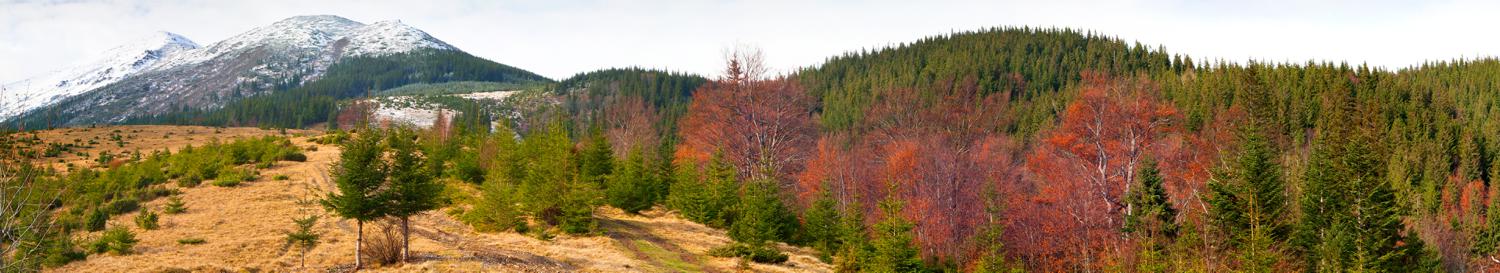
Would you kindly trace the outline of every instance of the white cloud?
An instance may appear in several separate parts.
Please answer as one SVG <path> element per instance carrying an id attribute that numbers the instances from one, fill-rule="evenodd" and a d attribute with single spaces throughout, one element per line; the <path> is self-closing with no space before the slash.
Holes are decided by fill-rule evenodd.
<path id="1" fill-rule="evenodd" d="M 1301 1 L 1282 0 L 1205 2 L 1184 0 L 1136 1 L 758 1 L 494 1 L 309 1 L 287 0 L 237 1 L 147 0 L 66 1 L 0 1 L 0 82 L 14 81 L 82 61 L 132 37 L 159 30 L 177 32 L 205 45 L 286 17 L 311 14 L 333 14 L 364 22 L 398 19 L 476 55 L 556 78 L 608 67 L 638 66 L 711 74 L 718 72 L 721 50 L 738 42 L 759 45 L 767 52 L 770 65 L 784 71 L 815 64 L 843 52 L 913 41 L 925 36 L 1003 25 L 1057 26 L 1089 29 L 1204 59 L 1291 61 L 1321 60 L 1359 62 L 1396 68 L 1437 60 L 1500 54 L 1500 38 L 1489 29 L 1500 24 L 1500 17 L 1488 15 L 1500 6 L 1486 1 Z"/>

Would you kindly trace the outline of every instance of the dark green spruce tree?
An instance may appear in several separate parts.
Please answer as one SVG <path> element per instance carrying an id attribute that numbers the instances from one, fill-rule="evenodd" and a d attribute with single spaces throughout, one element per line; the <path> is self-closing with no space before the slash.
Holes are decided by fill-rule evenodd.
<path id="1" fill-rule="evenodd" d="M 1277 161 L 1278 151 L 1266 134 L 1264 128 L 1271 119 L 1268 93 L 1260 86 L 1258 78 L 1246 80 L 1249 89 L 1245 104 L 1250 114 L 1249 120 L 1237 129 L 1236 134 L 1240 147 L 1238 153 L 1216 172 L 1218 176 L 1209 181 L 1208 201 L 1210 221 L 1225 236 L 1230 247 L 1235 249 L 1240 269 L 1249 272 L 1271 272 L 1273 266 L 1282 260 L 1282 250 L 1290 232 L 1286 211 L 1286 198 L 1282 173 L 1283 168 Z"/>
<path id="2" fill-rule="evenodd" d="M 382 158 L 381 136 L 378 131 L 366 130 L 355 137 L 343 143 L 339 161 L 331 173 L 338 191 L 329 193 L 320 203 L 331 212 L 341 217 L 355 220 L 357 224 L 357 233 L 355 253 L 355 269 L 363 266 L 360 252 L 363 239 L 363 223 L 386 215 L 386 202 L 381 197 L 381 188 L 384 184 L 388 174 L 386 165 Z"/>
<path id="3" fill-rule="evenodd" d="M 1500 198 L 1491 198 L 1489 204 L 1487 204 L 1485 219 L 1484 223 L 1478 227 L 1473 240 L 1473 244 L 1470 251 L 1475 255 L 1486 256 L 1495 254 L 1500 248 Z M 1500 185 L 1495 184 L 1491 184 L 1490 194 L 1496 193 Z"/>
<path id="4" fill-rule="evenodd" d="M 389 131 L 386 142 L 390 150 L 391 161 L 388 168 L 389 184 L 383 192 L 388 215 L 399 218 L 401 222 L 402 242 L 401 260 L 407 262 L 409 255 L 410 217 L 440 207 L 443 203 L 441 196 L 444 187 L 433 179 L 436 174 L 432 168 L 428 168 L 427 161 L 421 154 L 416 140 L 417 134 L 410 129 L 399 128 Z"/>
<path id="5" fill-rule="evenodd" d="M 874 259 L 874 249 L 867 235 L 864 215 L 857 206 L 849 206 L 844 211 L 839 227 L 842 232 L 840 240 L 842 246 L 838 251 L 837 259 L 833 262 L 836 272 L 846 273 L 851 272 L 863 272 L 868 264 Z"/>
<path id="6" fill-rule="evenodd" d="M 1140 271 L 1149 272 L 1159 272 L 1166 271 L 1165 251 L 1175 238 L 1178 228 L 1175 221 L 1177 210 L 1173 208 L 1163 184 L 1163 179 L 1154 160 L 1148 156 L 1141 164 L 1138 174 L 1139 184 L 1132 187 L 1125 197 L 1128 210 L 1125 219 L 1124 231 L 1132 235 L 1141 248 L 1137 256 L 1139 260 L 1137 264 Z"/>
<path id="7" fill-rule="evenodd" d="M 1313 153 L 1306 171 L 1301 202 L 1303 216 L 1297 227 L 1294 242 L 1296 249 L 1304 256 L 1306 269 L 1313 272 L 1340 271 L 1371 272 L 1430 272 L 1437 269 L 1420 238 L 1405 235 L 1406 231 L 1402 218 L 1406 210 L 1398 202 L 1394 191 L 1384 175 L 1385 166 L 1381 159 L 1381 141 L 1371 129 L 1373 115 L 1366 114 L 1368 110 L 1355 100 L 1352 88 L 1331 94 L 1335 97 L 1314 145 Z"/>
<path id="8" fill-rule="evenodd" d="M 1260 130 L 1257 121 L 1243 127 L 1238 132 L 1241 145 L 1239 153 L 1229 160 L 1226 168 L 1221 169 L 1222 178 L 1209 181 L 1209 194 L 1208 199 L 1211 221 L 1227 238 L 1229 245 L 1236 249 L 1241 269 L 1250 272 L 1268 272 L 1283 257 L 1279 253 L 1290 231 L 1285 214 L 1285 202 L 1284 181 L 1281 176 L 1282 168 L 1276 161 L 1277 152 Z"/>
<path id="9" fill-rule="evenodd" d="M 717 152 L 711 162 L 700 172 L 698 167 L 688 166 L 677 170 L 677 181 L 671 185 L 667 202 L 669 207 L 679 212 L 686 218 L 692 221 L 719 228 L 727 228 L 736 215 L 734 206 L 739 203 L 737 171 Z"/>
<path id="10" fill-rule="evenodd" d="M 495 133 L 487 137 L 484 144 L 491 155 L 491 160 L 484 181 L 481 186 L 481 196 L 472 210 L 466 214 L 467 221 L 474 223 L 477 229 L 502 231 L 516 229 L 520 232 L 526 231 L 522 228 L 526 222 L 520 220 L 523 212 L 518 205 L 517 195 L 518 187 L 517 183 L 523 179 L 524 165 L 518 160 L 520 156 L 515 138 L 515 133 L 507 126 L 502 125 L 497 128 Z"/>
<path id="11" fill-rule="evenodd" d="M 655 183 L 654 178 L 648 170 L 641 152 L 633 149 L 629 154 L 628 158 L 618 166 L 618 170 L 609 175 L 605 187 L 606 200 L 610 205 L 632 214 L 648 209 L 655 204 Z"/>
<path id="12" fill-rule="evenodd" d="M 888 197 L 879 203 L 883 219 L 871 227 L 868 256 L 865 264 L 861 265 L 859 271 L 864 272 L 927 272 L 928 270 L 922 260 L 912 234 L 915 224 L 905 218 L 903 214 L 905 203 L 898 198 L 896 188 L 892 186 Z"/>
<path id="13" fill-rule="evenodd" d="M 735 241 L 757 248 L 763 247 L 769 242 L 781 240 L 786 240 L 795 228 L 795 218 L 780 200 L 777 186 L 774 182 L 761 179 L 746 182 L 742 189 L 743 194 L 738 205 L 738 216 L 730 227 L 729 234 Z"/>
<path id="14" fill-rule="evenodd" d="M 614 170 L 614 153 L 609 142 L 598 127 L 594 127 L 590 132 L 590 136 L 587 145 L 580 154 L 578 159 L 580 180 L 591 183 L 598 187 L 604 187 L 607 178 Z"/>
<path id="15" fill-rule="evenodd" d="M 833 253 L 841 248 L 842 230 L 840 226 L 841 216 L 837 207 L 837 201 L 832 197 L 832 193 L 827 190 L 826 182 L 823 190 L 819 191 L 818 196 L 802 214 L 803 227 L 802 232 L 805 237 L 804 241 L 820 252 L 818 257 L 826 262 L 831 262 Z"/>

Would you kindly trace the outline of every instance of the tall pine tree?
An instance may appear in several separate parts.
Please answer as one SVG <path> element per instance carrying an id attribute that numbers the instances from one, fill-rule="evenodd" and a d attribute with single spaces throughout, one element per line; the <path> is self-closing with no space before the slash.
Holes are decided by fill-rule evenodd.
<path id="1" fill-rule="evenodd" d="M 1177 212 L 1172 206 L 1163 185 L 1163 179 L 1159 172 L 1156 161 L 1148 156 L 1142 163 L 1138 178 L 1139 183 L 1128 192 L 1125 201 L 1129 210 L 1126 215 L 1124 231 L 1132 235 L 1141 247 L 1138 257 L 1138 266 L 1141 271 L 1152 272 L 1166 271 L 1164 257 L 1165 247 L 1170 245 L 1176 235 L 1177 227 L 1175 220 Z"/>
<path id="2" fill-rule="evenodd" d="M 402 242 L 401 260 L 405 261 L 409 258 L 410 220 L 411 216 L 435 209 L 442 205 L 441 194 L 443 190 L 442 185 L 434 181 L 433 169 L 427 167 L 427 161 L 420 152 L 416 140 L 417 134 L 410 129 L 404 128 L 397 128 L 389 131 L 386 142 L 390 149 L 389 184 L 384 192 L 384 199 L 388 202 L 386 206 L 389 215 L 399 218 L 401 222 Z"/>
<path id="3" fill-rule="evenodd" d="M 1356 101 L 1354 87 L 1331 93 L 1332 103 L 1316 141 L 1306 174 L 1301 201 L 1303 216 L 1298 224 L 1294 244 L 1304 256 L 1309 271 L 1323 271 L 1338 270 L 1362 272 L 1407 272 L 1435 270 L 1419 237 L 1405 235 L 1405 227 L 1402 218 L 1404 210 L 1396 200 L 1394 191 L 1384 175 L 1385 166 L 1381 159 L 1381 142 L 1372 129 L 1376 115 L 1368 115 L 1369 108 Z"/>
<path id="4" fill-rule="evenodd" d="M 895 194 L 890 194 L 887 198 L 879 203 L 883 219 L 871 227 L 871 238 L 868 243 L 870 248 L 867 264 L 861 265 L 861 272 L 926 272 L 927 270 L 920 256 L 919 250 L 915 245 L 912 232 L 914 225 L 910 220 L 905 219 L 902 212 L 905 205 Z M 897 192 L 893 186 L 891 192 Z"/>
<path id="5" fill-rule="evenodd" d="M 811 205 L 802 214 L 802 233 L 805 237 L 805 241 L 818 251 L 821 259 L 829 262 L 832 254 L 842 246 L 840 240 L 843 236 L 843 231 L 840 227 L 841 218 L 837 206 L 837 202 L 832 196 L 825 181 L 825 185 Z"/>
<path id="6" fill-rule="evenodd" d="M 340 161 L 335 165 L 332 176 L 338 191 L 329 193 L 321 202 L 326 209 L 341 217 L 355 220 L 357 224 L 357 233 L 355 253 L 355 269 L 363 266 L 360 252 L 363 239 L 363 223 L 386 215 L 386 201 L 382 200 L 381 188 L 385 183 L 388 168 L 382 158 L 381 136 L 377 131 L 369 130 L 359 133 L 355 138 L 345 141 L 341 146 Z"/>
<path id="7" fill-rule="evenodd" d="M 608 176 L 605 191 L 606 200 L 610 205 L 623 210 L 628 213 L 634 214 L 649 208 L 656 203 L 655 196 L 656 182 L 645 164 L 642 152 L 632 149 L 626 161 L 622 162 L 617 171 Z"/>
<path id="8" fill-rule="evenodd" d="M 1278 154 L 1260 128 L 1261 121 L 1254 120 L 1237 131 L 1241 147 L 1239 153 L 1228 162 L 1228 166 L 1220 171 L 1222 175 L 1210 181 L 1208 199 L 1211 219 L 1220 232 L 1227 236 L 1229 244 L 1237 250 L 1241 268 L 1249 272 L 1270 272 L 1272 266 L 1280 260 L 1280 252 L 1289 232 L 1285 212 L 1285 202 L 1284 182 L 1281 175 L 1282 168 L 1275 158 Z"/>
<path id="9" fill-rule="evenodd" d="M 612 148 L 609 142 L 598 127 L 594 127 L 590 132 L 590 136 L 585 148 L 580 154 L 578 159 L 580 179 L 586 182 L 592 183 L 599 187 L 604 187 L 607 177 L 614 171 L 614 157 Z"/>

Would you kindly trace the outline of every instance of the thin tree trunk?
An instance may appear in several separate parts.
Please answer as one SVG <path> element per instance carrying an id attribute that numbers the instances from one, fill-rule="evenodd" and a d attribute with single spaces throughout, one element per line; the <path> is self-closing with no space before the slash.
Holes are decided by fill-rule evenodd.
<path id="1" fill-rule="evenodd" d="M 355 270 L 361 269 L 362 265 L 362 260 L 361 255 L 363 236 L 363 221 L 357 221 L 357 231 L 355 265 Z"/>
<path id="2" fill-rule="evenodd" d="M 409 216 L 404 216 L 401 218 L 402 222 L 403 244 L 401 255 L 401 259 L 403 263 L 408 261 L 409 253 Z"/>

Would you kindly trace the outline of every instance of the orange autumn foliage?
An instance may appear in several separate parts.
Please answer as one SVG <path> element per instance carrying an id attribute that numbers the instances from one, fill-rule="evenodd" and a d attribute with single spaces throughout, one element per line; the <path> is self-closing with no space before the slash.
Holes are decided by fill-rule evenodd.
<path id="1" fill-rule="evenodd" d="M 816 153 L 797 177 L 801 199 L 804 204 L 826 186 L 842 206 L 858 205 L 872 223 L 883 217 L 902 217 L 915 223 L 913 234 L 923 256 L 930 260 L 945 260 L 965 263 L 981 250 L 999 243 L 974 241 L 975 236 L 986 226 L 1002 224 L 1000 217 L 987 216 L 985 205 L 1007 194 L 1020 178 L 1022 173 L 1015 155 L 1020 148 L 1001 131 L 1009 122 L 1005 113 L 1009 93 L 988 94 L 975 86 L 973 77 L 969 77 L 952 86 L 925 93 L 914 89 L 894 89 L 881 93 L 882 98 L 870 106 L 865 116 L 855 129 L 860 136 L 837 134 L 826 135 L 819 140 Z M 893 196 L 904 201 L 903 215 L 880 215 L 873 205 L 886 196 Z"/>
<path id="2" fill-rule="evenodd" d="M 783 77 L 763 79 L 746 72 L 747 67 L 752 71 L 761 66 L 755 58 L 742 58 L 737 55 L 729 60 L 725 77 L 706 84 L 695 92 L 687 114 L 682 120 L 680 134 L 683 140 L 676 155 L 702 163 L 713 153 L 722 153 L 725 159 L 735 166 L 743 179 L 769 179 L 779 182 L 785 188 L 790 188 L 791 175 L 800 171 L 803 163 L 809 158 L 816 143 L 817 123 L 813 115 L 815 102 L 794 79 Z"/>
<path id="3" fill-rule="evenodd" d="M 1028 198 L 1015 198 L 1010 204 L 1011 222 L 1007 231 L 1007 244 L 1018 257 L 1044 271 L 1071 271 L 1101 268 L 1126 254 L 1126 241 L 1120 232 L 1128 206 L 1122 199 L 1135 183 L 1140 162 L 1148 156 L 1164 160 L 1169 173 L 1205 175 L 1184 170 L 1205 169 L 1200 157 L 1182 153 L 1196 150 L 1183 147 L 1199 141 L 1178 134 L 1171 122 L 1177 118 L 1177 109 L 1156 99 L 1157 87 L 1145 79 L 1117 79 L 1101 74 L 1085 73 L 1079 97 L 1066 108 L 1057 127 L 1043 134 L 1041 143 L 1028 155 L 1026 166 L 1032 175 Z M 1190 183 L 1168 184 L 1169 192 L 1180 191 L 1181 185 Z"/>

